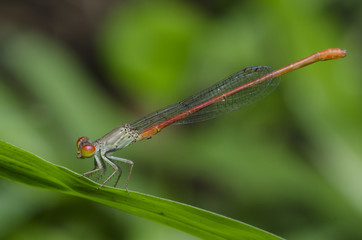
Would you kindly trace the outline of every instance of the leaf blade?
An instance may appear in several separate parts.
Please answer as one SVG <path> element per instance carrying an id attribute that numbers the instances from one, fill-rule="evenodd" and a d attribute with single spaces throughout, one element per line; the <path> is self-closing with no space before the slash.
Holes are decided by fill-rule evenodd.
<path id="1" fill-rule="evenodd" d="M 198 237 L 210 239 L 282 239 L 274 235 L 249 225 L 199 208 L 169 200 L 131 191 L 129 194 L 124 190 L 107 187 L 98 190 L 99 185 L 88 179 L 79 177 L 79 175 L 63 167 L 55 165 L 40 158 L 26 151 L 4 142 L 0 140 L 0 176 L 18 182 L 31 186 L 59 192 L 87 199 L 151 220 L 170 226 Z"/>

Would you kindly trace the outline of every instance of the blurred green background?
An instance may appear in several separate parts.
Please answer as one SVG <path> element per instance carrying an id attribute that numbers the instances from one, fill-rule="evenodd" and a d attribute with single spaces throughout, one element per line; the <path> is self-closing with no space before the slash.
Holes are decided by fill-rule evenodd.
<path id="1" fill-rule="evenodd" d="M 233 0 L 193 1 L 125 1 L 103 0 L 88 1 L 2 0 L 0 6 L 0 139 L 36 154 L 47 160 L 80 173 L 90 170 L 94 166 L 91 159 L 76 159 L 76 138 L 86 135 L 95 140 L 122 123 L 129 123 L 157 109 L 176 102 L 210 85 L 247 66 L 262 65 L 278 68 L 318 51 L 333 47 L 345 48 L 348 52 L 348 58 L 315 64 L 282 77 L 280 87 L 264 100 L 243 109 L 203 123 L 169 127 L 148 141 L 143 141 L 119 151 L 116 155 L 133 160 L 135 165 L 129 189 L 189 204 L 242 221 L 289 239 L 362 239 L 362 107 L 361 103 L 362 23 L 362 5 L 359 0 L 305 1 L 277 0 L 237 1 Z M 0 178 L 0 239 L 196 239 L 186 233 L 85 200 L 33 188 Z M 123 170 L 126 176 L 129 168 L 124 165 Z M 125 176 L 120 185 L 124 186 Z"/>

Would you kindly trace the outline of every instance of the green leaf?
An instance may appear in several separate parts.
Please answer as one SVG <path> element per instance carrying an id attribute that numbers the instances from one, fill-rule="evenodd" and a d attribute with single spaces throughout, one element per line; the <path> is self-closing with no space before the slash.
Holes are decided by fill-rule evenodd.
<path id="1" fill-rule="evenodd" d="M 135 192 L 129 192 L 129 194 L 124 190 L 106 187 L 99 188 L 98 184 L 85 178 L 79 177 L 79 175 L 63 167 L 57 166 L 42 159 L 28 152 L 4 142 L 0 141 L 0 176 L 18 182 L 32 186 L 76 196 L 87 199 L 148 219 L 165 224 L 198 237 L 206 239 L 281 239 L 281 238 L 241 222 L 194 207 L 176 202 L 156 197 Z"/>

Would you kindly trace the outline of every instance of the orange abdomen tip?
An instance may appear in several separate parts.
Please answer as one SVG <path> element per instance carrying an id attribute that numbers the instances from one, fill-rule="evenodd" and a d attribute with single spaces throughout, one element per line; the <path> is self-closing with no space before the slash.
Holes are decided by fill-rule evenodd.
<path id="1" fill-rule="evenodd" d="M 329 49 L 328 49 L 318 52 L 320 60 L 330 60 L 334 59 L 343 58 L 347 55 L 347 51 L 343 49 L 337 48 L 331 48 Z"/>

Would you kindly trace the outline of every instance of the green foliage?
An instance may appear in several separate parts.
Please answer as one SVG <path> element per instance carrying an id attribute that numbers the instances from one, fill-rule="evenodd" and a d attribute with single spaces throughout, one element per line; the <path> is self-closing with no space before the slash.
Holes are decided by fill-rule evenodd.
<path id="1" fill-rule="evenodd" d="M 99 185 L 85 178 L 65 168 L 54 165 L 30 153 L 1 141 L 0 142 L 0 176 L 28 185 L 75 196 L 90 200 L 148 219 L 159 222 L 178 229 L 204 239 L 250 239 L 259 240 L 274 239 L 282 239 L 271 234 L 241 222 L 212 213 L 204 210 L 180 203 L 135 192 L 128 192 L 113 188 L 105 187 L 98 189 Z"/>
<path id="2" fill-rule="evenodd" d="M 24 162 L 36 167 L 28 171 L 18 162 L 6 168 L 1 167 L 1 174 L 18 181 L 29 182 L 73 194 L 88 190 L 86 196 L 94 197 L 106 193 L 120 201 L 124 212 L 136 211 L 128 200 L 140 197 L 149 200 L 180 207 L 185 205 L 142 195 L 151 194 L 206 209 L 211 212 L 196 211 L 241 227 L 246 225 L 209 213 L 214 212 L 251 224 L 288 239 L 362 239 L 362 203 L 362 166 L 361 55 L 361 11 L 359 1 L 269 1 L 254 1 L 147 1 L 128 1 L 117 5 L 90 29 L 70 28 L 75 23 L 74 18 L 64 22 L 57 34 L 64 33 L 62 40 L 53 34 L 21 28 L 14 22 L 0 26 L 0 139 L 78 173 L 89 171 L 93 166 L 92 160 L 77 160 L 75 144 L 77 138 L 85 135 L 95 140 L 120 124 L 129 123 L 155 110 L 178 101 L 202 89 L 247 66 L 262 65 L 278 68 L 325 48 L 338 47 L 347 49 L 349 55 L 344 59 L 317 63 L 282 77 L 281 85 L 267 98 L 246 108 L 207 122 L 191 125 L 169 127 L 150 140 L 131 145 L 115 154 L 135 162 L 129 189 L 143 194 L 132 192 L 128 195 L 121 190 L 106 188 L 96 191 L 96 184 L 8 145 L 7 151 L 27 154 Z M 121 239 L 195 239 L 191 235 L 98 204 L 51 191 L 43 191 L 2 179 L 0 183 L 0 220 L 0 239 L 30 239 L 80 239 Z M 39 179 L 45 172 L 37 170 L 41 167 L 56 171 L 51 175 Z M 145 216 L 148 220 L 154 217 L 167 221 L 165 216 L 154 214 Z M 91 13 L 96 7 L 92 5 L 83 13 Z M 90 40 L 82 34 L 93 30 Z M 183 224 L 179 229 L 188 228 L 188 232 L 197 231 Z M 92 18 L 82 16 L 75 17 L 87 21 Z M 122 165 L 125 176 L 129 169 Z M 23 13 L 10 16 L 29 16 Z M 14 161 L 13 156 L 5 161 Z M 66 44 L 78 40 L 77 44 Z"/>

